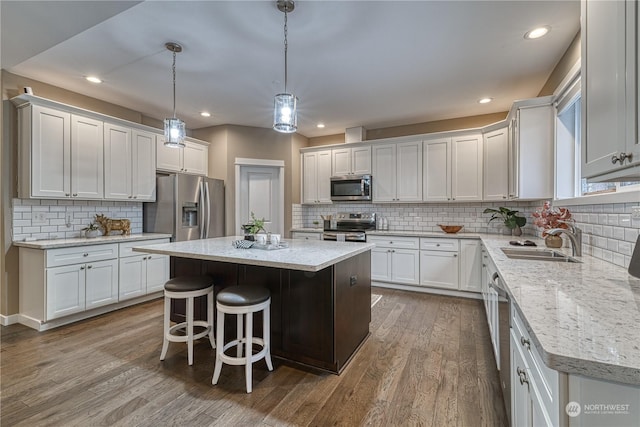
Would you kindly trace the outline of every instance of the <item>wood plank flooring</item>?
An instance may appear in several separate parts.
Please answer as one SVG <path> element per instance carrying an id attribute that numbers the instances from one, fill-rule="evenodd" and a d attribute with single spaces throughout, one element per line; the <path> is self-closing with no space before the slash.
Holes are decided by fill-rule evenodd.
<path id="1" fill-rule="evenodd" d="M 5 426 L 163 426 L 179 425 L 200 426 L 361 426 L 505 426 L 507 422 L 482 304 L 480 301 L 377 288 L 373 291 L 384 296 L 372 310 L 371 335 L 341 376 L 337 376 L 287 365 L 274 358 L 275 371 L 269 373 L 263 360 L 254 365 L 253 393 L 245 394 L 243 367 L 224 366 L 218 386 L 210 385 L 215 354 L 204 339 L 195 344 L 194 366 L 187 366 L 186 345 L 172 342 L 165 362 L 159 360 L 162 341 L 162 302 L 158 300 L 121 310 L 75 324 L 40 333 L 20 325 L 2 327 L 0 350 L 0 425 Z"/>

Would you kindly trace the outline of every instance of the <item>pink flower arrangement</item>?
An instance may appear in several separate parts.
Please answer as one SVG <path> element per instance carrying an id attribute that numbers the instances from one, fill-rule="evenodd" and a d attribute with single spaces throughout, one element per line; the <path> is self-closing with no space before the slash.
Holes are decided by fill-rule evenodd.
<path id="1" fill-rule="evenodd" d="M 570 212 L 567 208 L 553 208 L 547 200 L 542 208 L 538 208 L 532 215 L 534 218 L 534 224 L 543 229 L 542 237 L 547 235 L 546 231 L 555 228 L 569 229 L 569 224 L 574 221 Z"/>

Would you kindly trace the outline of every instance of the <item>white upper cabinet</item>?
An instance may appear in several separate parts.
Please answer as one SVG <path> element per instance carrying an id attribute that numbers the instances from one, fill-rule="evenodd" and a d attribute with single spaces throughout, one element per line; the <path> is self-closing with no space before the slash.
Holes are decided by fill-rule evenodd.
<path id="1" fill-rule="evenodd" d="M 422 197 L 422 141 L 413 141 L 391 144 L 377 145 L 373 146 L 373 172 L 373 202 L 398 202 L 405 201 L 410 202 L 421 201 Z"/>
<path id="2" fill-rule="evenodd" d="M 323 151 L 306 152 L 301 155 L 302 161 L 302 204 L 331 203 L 330 192 L 330 179 L 332 171 L 332 154 L 331 150 L 321 150 Z"/>
<path id="3" fill-rule="evenodd" d="M 488 201 L 495 201 L 506 200 L 508 197 L 508 185 L 509 181 L 508 170 L 508 129 L 507 127 L 484 134 L 484 145 L 483 149 L 484 153 L 483 172 L 484 177 L 483 188 L 483 200 Z"/>
<path id="4" fill-rule="evenodd" d="M 131 193 L 134 199 L 141 201 L 155 201 L 156 175 L 156 137 L 153 133 L 137 130 L 133 130 L 132 137 L 132 188 Z"/>
<path id="5" fill-rule="evenodd" d="M 640 145 L 638 127 L 640 120 L 638 77 L 639 62 L 638 48 L 640 44 L 638 2 L 630 1 L 582 1 L 582 124 L 583 128 L 582 159 L 582 177 L 600 177 L 604 179 L 629 180 L 640 175 Z"/>
<path id="6" fill-rule="evenodd" d="M 515 116 L 510 123 L 509 160 L 509 199 L 546 199 L 553 198 L 554 192 L 554 108 L 550 105 L 538 105 L 518 108 Z"/>
<path id="7" fill-rule="evenodd" d="M 164 146 L 164 136 L 158 136 L 157 141 L 157 157 L 156 168 L 161 171 L 192 174 L 206 176 L 208 175 L 208 152 L 209 148 L 206 142 L 189 139 L 185 140 L 185 148 L 175 148 Z"/>
<path id="8" fill-rule="evenodd" d="M 20 165 L 21 169 L 19 187 L 19 196 L 23 198 L 49 198 L 64 199 L 68 198 L 91 199 L 101 199 L 103 195 L 103 123 L 90 118 L 72 114 L 44 106 L 32 105 L 19 110 Z"/>
<path id="9" fill-rule="evenodd" d="M 424 171 L 423 176 L 424 200 L 429 202 L 442 201 L 475 201 L 482 200 L 482 136 L 478 134 L 465 135 L 424 141 Z"/>
<path id="10" fill-rule="evenodd" d="M 332 149 L 332 176 L 359 175 L 371 174 L 371 146 L 363 146 L 361 147 L 348 148 Z"/>

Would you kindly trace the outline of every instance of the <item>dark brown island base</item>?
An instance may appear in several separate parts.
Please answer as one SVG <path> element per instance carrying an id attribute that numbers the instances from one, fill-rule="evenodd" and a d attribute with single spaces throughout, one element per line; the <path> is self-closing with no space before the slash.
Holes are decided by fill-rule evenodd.
<path id="1" fill-rule="evenodd" d="M 133 249 L 144 252 L 172 255 L 172 276 L 205 275 L 214 277 L 216 292 L 228 286 L 252 284 L 267 287 L 271 293 L 271 335 L 272 355 L 297 363 L 339 374 L 355 354 L 368 335 L 371 316 L 371 261 L 370 250 L 374 244 L 296 240 L 288 242 L 289 248 L 271 251 L 256 249 L 234 249 L 230 243 L 239 237 L 222 238 L 164 244 L 141 247 Z M 172 317 L 174 321 L 181 321 L 180 317 L 184 312 L 184 307 L 174 306 Z M 227 334 L 235 334 L 235 322 L 227 322 Z M 254 331 L 261 327 L 261 320 L 258 314 Z"/>

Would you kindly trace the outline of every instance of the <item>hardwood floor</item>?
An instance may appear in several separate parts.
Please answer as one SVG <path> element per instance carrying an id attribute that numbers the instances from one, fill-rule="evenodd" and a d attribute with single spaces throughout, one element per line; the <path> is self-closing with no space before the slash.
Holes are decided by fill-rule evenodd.
<path id="1" fill-rule="evenodd" d="M 203 339 L 195 345 L 193 367 L 187 365 L 185 344 L 171 343 L 165 362 L 158 360 L 162 344 L 162 302 L 157 300 L 71 325 L 40 333 L 20 325 L 2 327 L 0 358 L 1 378 L 0 424 L 4 426 L 101 426 L 105 425 L 136 426 L 184 425 L 197 426 L 270 426 L 329 425 L 505 426 L 507 421 L 481 301 L 375 288 L 374 292 L 384 296 L 372 310 L 371 335 L 340 377 L 294 367 L 274 359 L 275 372 L 269 373 L 263 360 L 254 365 L 253 393 L 245 394 L 243 367 L 224 365 L 218 386 L 211 385 L 215 353 Z"/>

